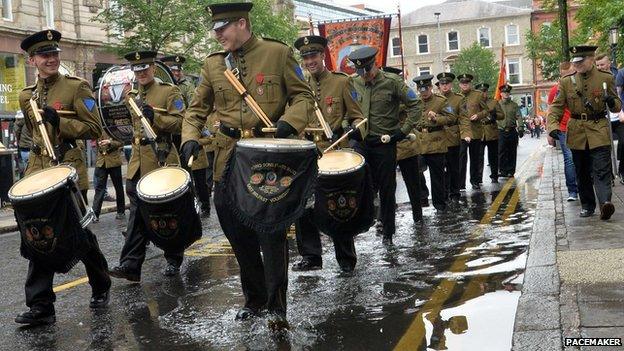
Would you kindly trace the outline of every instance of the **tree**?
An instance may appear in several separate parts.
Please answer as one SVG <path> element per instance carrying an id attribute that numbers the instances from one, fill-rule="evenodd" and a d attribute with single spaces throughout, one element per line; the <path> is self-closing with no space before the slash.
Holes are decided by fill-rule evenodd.
<path id="1" fill-rule="evenodd" d="M 211 20 L 205 8 L 208 4 L 224 2 L 220 0 L 116 0 L 113 4 L 98 14 L 93 20 L 104 24 L 109 36 L 113 40 L 108 49 L 121 56 L 128 52 L 147 49 L 164 53 L 179 53 L 187 56 L 186 70 L 196 73 L 207 54 L 222 49 L 206 24 Z M 291 45 L 297 37 L 298 28 L 295 23 L 291 8 L 275 5 L 276 0 L 256 0 L 250 14 L 252 29 L 257 35 L 276 39 Z"/>
<path id="2" fill-rule="evenodd" d="M 529 30 L 526 34 L 526 43 L 527 56 L 533 60 L 535 65 L 541 70 L 542 75 L 545 80 L 556 81 L 559 77 L 559 64 L 565 60 L 561 48 L 561 26 L 558 20 L 554 20 L 550 25 L 543 24 L 539 32 L 535 33 Z M 583 43 L 582 36 L 577 30 L 570 39 L 570 46 L 577 45 Z"/>
<path id="3" fill-rule="evenodd" d="M 602 51 L 608 53 L 610 48 L 609 41 L 609 29 L 613 27 L 618 27 L 620 33 L 624 32 L 624 7 L 622 1 L 618 0 L 579 0 L 580 6 L 575 18 L 579 25 L 577 30 L 579 34 L 585 38 L 589 38 L 589 42 L 593 43 L 599 46 Z M 620 39 L 617 49 L 619 63 L 624 62 L 624 43 Z"/>
<path id="4" fill-rule="evenodd" d="M 487 83 L 493 88 L 496 86 L 498 77 L 498 66 L 495 60 L 495 55 L 493 51 L 482 48 L 478 42 L 474 42 L 470 47 L 461 50 L 451 68 L 451 72 L 455 74 L 456 76 L 464 73 L 468 73 L 474 76 L 473 82 L 474 84 L 483 83 Z"/>

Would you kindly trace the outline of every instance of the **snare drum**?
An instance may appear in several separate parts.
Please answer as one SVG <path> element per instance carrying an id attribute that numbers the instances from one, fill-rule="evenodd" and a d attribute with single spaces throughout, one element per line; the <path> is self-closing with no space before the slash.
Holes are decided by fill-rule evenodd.
<path id="1" fill-rule="evenodd" d="M 168 166 L 156 169 L 144 175 L 137 184 L 137 193 L 139 200 L 139 208 L 148 238 L 161 248 L 179 250 L 185 249 L 202 236 L 201 221 L 196 203 L 189 172 L 179 167 Z"/>
<path id="2" fill-rule="evenodd" d="M 334 150 L 326 153 L 318 160 L 319 176 L 315 194 L 315 221 L 321 231 L 332 237 L 342 235 L 353 236 L 369 229 L 373 222 L 374 216 L 374 210 L 372 184 L 371 178 L 363 156 L 356 152 L 347 150 Z"/>
<path id="3" fill-rule="evenodd" d="M 315 144 L 309 140 L 287 139 L 254 138 L 239 140 L 226 171 L 224 193 L 226 203 L 231 211 L 235 213 L 239 220 L 247 226 L 259 232 L 267 233 L 285 230 L 298 218 L 302 215 L 307 200 L 312 194 L 317 175 L 317 153 Z"/>

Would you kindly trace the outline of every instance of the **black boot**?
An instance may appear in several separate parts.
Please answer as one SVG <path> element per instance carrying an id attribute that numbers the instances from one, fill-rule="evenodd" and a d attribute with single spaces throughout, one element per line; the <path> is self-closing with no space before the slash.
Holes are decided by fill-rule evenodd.
<path id="1" fill-rule="evenodd" d="M 171 263 L 167 263 L 167 264 L 164 270 L 163 271 L 163 275 L 166 276 L 170 277 L 173 276 L 178 275 L 180 270 L 179 267 Z"/>
<path id="2" fill-rule="evenodd" d="M 322 262 L 320 261 L 307 258 L 303 258 L 302 260 L 294 264 L 293 263 L 292 270 L 295 271 L 303 271 L 318 270 L 322 269 Z"/>
<path id="3" fill-rule="evenodd" d="M 139 282 L 140 280 L 140 273 L 134 272 L 129 268 L 125 266 L 121 265 L 113 268 L 109 271 L 109 275 L 112 277 L 124 279 L 134 282 Z"/>
<path id="4" fill-rule="evenodd" d="M 98 294 L 93 294 L 90 300 L 89 308 L 95 308 L 93 309 L 106 307 L 108 305 L 110 296 L 109 293 L 110 289 L 106 291 Z"/>
<path id="5" fill-rule="evenodd" d="M 21 324 L 26 324 L 31 326 L 44 325 L 55 323 L 56 319 L 54 310 L 48 310 L 36 307 L 34 307 L 27 311 L 23 312 L 17 315 L 14 322 Z"/>
<path id="6" fill-rule="evenodd" d="M 251 308 L 245 307 L 244 307 L 238 311 L 236 315 L 235 320 L 243 321 L 248 319 L 258 317 L 259 315 L 258 311 L 255 310 Z"/>

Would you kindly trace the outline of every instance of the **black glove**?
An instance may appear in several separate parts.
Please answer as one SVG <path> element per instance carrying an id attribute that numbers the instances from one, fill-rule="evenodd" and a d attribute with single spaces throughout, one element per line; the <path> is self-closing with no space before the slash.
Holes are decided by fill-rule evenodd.
<path id="1" fill-rule="evenodd" d="M 293 134 L 296 135 L 297 133 L 296 129 L 292 127 L 289 123 L 285 122 L 286 121 L 279 120 L 277 123 L 276 133 L 275 134 L 275 138 L 286 138 Z"/>
<path id="2" fill-rule="evenodd" d="M 496 110 L 494 110 L 490 112 L 490 122 L 495 122 L 497 117 Z"/>
<path id="3" fill-rule="evenodd" d="M 610 95 L 605 95 L 603 98 L 603 102 L 605 102 L 609 108 L 614 108 L 615 106 L 615 97 Z"/>
<path id="4" fill-rule="evenodd" d="M 347 133 L 351 132 L 348 137 L 349 139 L 360 142 L 364 140 L 363 139 L 361 132 L 359 128 L 355 128 L 351 126 L 350 126 L 344 131 Z"/>
<path id="5" fill-rule="evenodd" d="M 332 131 L 332 135 L 331 142 L 332 143 L 336 142 L 344 133 L 345 131 L 341 126 Z"/>
<path id="6" fill-rule="evenodd" d="M 549 133 L 549 136 L 555 140 L 558 140 L 559 138 L 558 134 L 558 130 L 554 130 Z"/>
<path id="7" fill-rule="evenodd" d="M 194 140 L 189 140 L 184 143 L 181 148 L 181 162 L 183 167 L 186 167 L 191 156 L 191 155 L 196 159 L 198 158 L 201 148 L 198 142 Z"/>
<path id="8" fill-rule="evenodd" d="M 146 104 L 142 108 L 142 114 L 147 118 L 151 125 L 152 124 L 153 126 L 154 120 L 154 109 L 150 106 Z"/>
<path id="9" fill-rule="evenodd" d="M 43 108 L 43 120 L 48 123 L 52 126 L 57 129 L 59 128 L 60 120 L 57 112 L 54 108 L 47 106 Z"/>
<path id="10" fill-rule="evenodd" d="M 401 131 L 399 131 L 391 136 L 390 144 L 391 143 L 395 143 L 404 140 L 407 136 L 406 134 Z"/>

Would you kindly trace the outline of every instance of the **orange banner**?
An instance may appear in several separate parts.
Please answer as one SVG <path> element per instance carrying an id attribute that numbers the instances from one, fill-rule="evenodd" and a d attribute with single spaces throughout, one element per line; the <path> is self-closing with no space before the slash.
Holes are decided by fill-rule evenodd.
<path id="1" fill-rule="evenodd" d="M 497 100 L 501 100 L 501 94 L 500 87 L 506 83 L 506 69 L 505 50 L 504 45 L 503 43 L 501 50 L 501 60 L 498 79 L 494 98 Z"/>
<path id="2" fill-rule="evenodd" d="M 336 22 L 322 23 L 318 25 L 319 34 L 328 39 L 328 44 L 325 61 L 326 67 L 330 70 L 340 71 L 352 75 L 355 71 L 351 63 L 348 59 L 348 55 L 353 51 L 362 46 L 366 45 L 376 47 L 379 49 L 376 59 L 376 64 L 378 67 L 385 66 L 387 56 L 391 17 L 349 20 Z"/>

